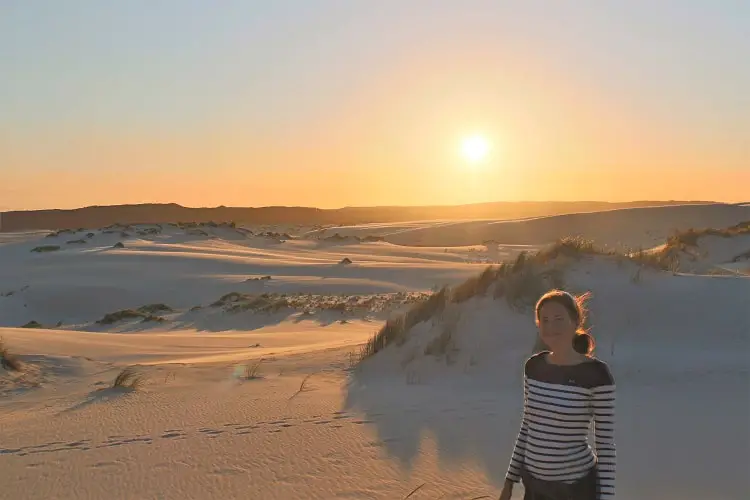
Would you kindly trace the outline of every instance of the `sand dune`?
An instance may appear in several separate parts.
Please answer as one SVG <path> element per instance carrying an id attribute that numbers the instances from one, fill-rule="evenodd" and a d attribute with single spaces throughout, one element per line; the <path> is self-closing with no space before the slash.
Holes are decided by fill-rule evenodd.
<path id="1" fill-rule="evenodd" d="M 311 232 L 308 236 L 330 235 L 337 233 L 343 236 L 355 236 L 374 235 L 383 236 L 387 242 L 400 245 L 428 247 L 478 245 L 491 241 L 503 245 L 546 245 L 566 236 L 581 236 L 593 240 L 601 246 L 617 248 L 648 248 L 659 244 L 676 231 L 692 228 L 725 227 L 750 219 L 750 207 L 724 204 L 706 205 L 681 205 L 675 206 L 619 209 L 597 212 L 558 215 L 516 220 L 427 221 L 404 224 L 372 224 L 332 228 Z"/>
<path id="2" fill-rule="evenodd" d="M 316 241 L 296 240 L 275 243 L 263 236 L 243 235 L 241 239 L 224 239 L 223 235 L 241 234 L 234 230 L 223 228 L 218 231 L 203 227 L 208 237 L 167 226 L 160 234 L 138 235 L 145 227 L 139 226 L 126 231 L 133 236 L 123 237 L 120 231 L 86 230 L 49 237 L 39 233 L 3 234 L 0 243 L 0 258 L 14 265 L 3 266 L 0 272 L 1 293 L 12 295 L 0 298 L 0 325 L 21 326 L 32 320 L 46 325 L 90 323 L 111 312 L 162 302 L 176 309 L 186 309 L 212 302 L 229 292 L 287 294 L 291 293 L 326 294 L 371 294 L 429 290 L 433 286 L 458 282 L 477 272 L 477 263 L 485 262 L 490 256 L 479 258 L 474 248 L 440 249 L 412 249 L 381 243 L 321 247 Z M 67 245 L 66 242 L 92 233 L 86 244 Z M 60 246 L 59 250 L 37 253 L 30 250 L 49 245 Z M 341 266 L 339 261 L 350 257 L 353 265 Z M 118 242 L 124 242 L 124 248 L 112 248 Z M 270 275 L 271 281 L 253 280 Z M 518 252 L 511 249 L 504 255 L 511 256 Z M 504 256 L 494 251 L 492 259 Z"/>
<path id="3" fill-rule="evenodd" d="M 460 284 L 494 263 L 537 248 L 558 232 L 584 225 L 600 241 L 640 241 L 660 250 L 654 236 L 678 227 L 726 227 L 750 218 L 725 206 L 659 208 L 501 223 L 482 221 L 455 223 L 439 222 L 335 228 L 345 235 L 385 234 L 386 242 L 323 242 L 307 230 L 161 225 L 87 229 L 47 237 L 48 232 L 0 233 L 0 334 L 9 357 L 21 363 L 22 371 L 0 368 L 0 458 L 3 498 L 108 498 L 399 499 L 418 489 L 410 498 L 497 498 L 519 424 L 521 364 L 533 347 L 535 330 L 529 310 L 515 309 L 493 291 L 450 306 L 407 332 L 404 340 L 357 364 L 360 349 L 388 318 L 424 300 L 435 287 Z M 620 256 L 560 257 L 549 264 L 559 268 L 570 291 L 593 291 L 591 323 L 599 357 L 609 362 L 618 382 L 618 498 L 652 500 L 747 499 L 747 457 L 750 450 L 750 365 L 750 277 L 740 273 L 750 241 L 741 234 L 730 237 L 704 236 L 677 250 L 680 268 L 672 272 L 645 268 Z M 123 368 L 134 365 L 144 380 L 137 390 L 110 387 Z M 106 314 L 133 308 L 135 317 L 98 324 Z M 452 332 L 444 350 L 430 348 L 446 331 Z M 492 233 L 499 243 L 486 246 L 474 240 Z M 61 248 L 47 252 L 30 251 L 50 244 Z M 41 328 L 18 328 L 33 319 Z M 283 238 L 258 232 L 294 233 Z"/>

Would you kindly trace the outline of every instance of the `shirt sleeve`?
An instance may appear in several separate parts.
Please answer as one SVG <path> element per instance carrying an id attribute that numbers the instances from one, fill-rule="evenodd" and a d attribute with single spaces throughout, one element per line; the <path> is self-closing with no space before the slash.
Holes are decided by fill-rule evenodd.
<path id="1" fill-rule="evenodd" d="M 615 432 L 615 383 L 610 373 L 608 373 L 608 380 L 604 385 L 600 385 L 593 388 L 594 433 L 598 467 L 598 500 L 614 500 L 615 494 L 616 461 Z"/>
<path id="2" fill-rule="evenodd" d="M 506 478 L 506 479 L 515 483 L 519 482 L 521 478 L 521 466 L 524 461 L 528 431 L 528 424 L 526 419 L 528 395 L 528 382 L 526 374 L 524 374 L 524 406 L 521 425 L 519 433 L 517 437 Z"/>

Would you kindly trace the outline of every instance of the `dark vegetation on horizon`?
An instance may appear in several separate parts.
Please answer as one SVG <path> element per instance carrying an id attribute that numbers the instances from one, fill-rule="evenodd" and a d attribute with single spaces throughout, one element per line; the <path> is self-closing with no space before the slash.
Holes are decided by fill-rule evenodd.
<path id="1" fill-rule="evenodd" d="M 2 213 L 2 232 L 39 229 L 54 230 L 75 227 L 103 227 L 115 224 L 166 223 L 181 220 L 204 222 L 215 220 L 232 220 L 242 224 L 300 224 L 305 225 L 328 224 L 357 224 L 373 222 L 400 222 L 412 220 L 449 219 L 477 219 L 485 218 L 508 219 L 627 208 L 689 204 L 710 204 L 716 202 L 698 201 L 638 201 L 617 203 L 582 201 L 578 202 L 497 202 L 454 206 L 376 207 L 349 207 L 338 209 L 322 209 L 307 207 L 236 207 L 194 208 L 184 207 L 177 204 L 155 204 L 94 206 L 69 210 L 10 211 Z"/>

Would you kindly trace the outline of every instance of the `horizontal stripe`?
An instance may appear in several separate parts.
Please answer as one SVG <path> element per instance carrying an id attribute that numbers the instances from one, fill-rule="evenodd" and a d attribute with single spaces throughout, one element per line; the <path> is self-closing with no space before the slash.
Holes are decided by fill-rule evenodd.
<path id="1" fill-rule="evenodd" d="M 578 397 L 584 399 L 588 399 L 595 390 L 571 385 L 557 384 L 539 381 L 532 378 L 526 377 L 526 380 L 530 389 L 536 389 L 542 391 L 548 391 L 551 393 L 563 395 L 567 395 L 571 397 Z"/>

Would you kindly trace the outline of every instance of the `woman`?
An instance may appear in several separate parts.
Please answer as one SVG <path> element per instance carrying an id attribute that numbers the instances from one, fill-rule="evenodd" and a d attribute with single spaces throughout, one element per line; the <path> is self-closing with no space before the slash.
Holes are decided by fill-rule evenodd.
<path id="1" fill-rule="evenodd" d="M 524 369 L 524 407 L 521 426 L 499 500 L 510 500 L 514 483 L 523 480 L 525 491 L 524 500 L 613 500 L 615 495 L 615 470 L 616 460 L 614 434 L 615 384 L 607 364 L 593 357 L 594 340 L 584 329 L 585 312 L 584 303 L 589 294 L 577 298 L 565 291 L 553 290 L 540 297 L 535 309 L 536 321 L 542 341 L 549 350 L 533 355 L 526 361 Z M 588 430 L 593 420 L 596 454 L 587 441 Z"/>

